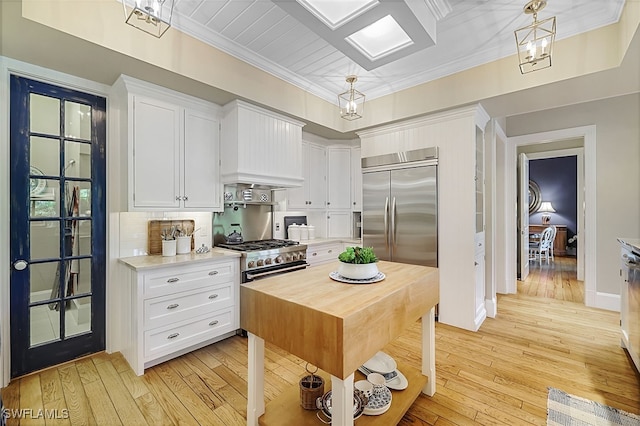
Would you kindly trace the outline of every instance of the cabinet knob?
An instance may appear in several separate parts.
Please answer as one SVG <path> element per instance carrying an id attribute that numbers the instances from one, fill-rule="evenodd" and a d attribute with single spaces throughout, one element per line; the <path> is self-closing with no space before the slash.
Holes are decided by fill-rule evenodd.
<path id="1" fill-rule="evenodd" d="M 183 199 L 184 201 L 188 201 L 188 196 L 184 196 Z"/>
<path id="2" fill-rule="evenodd" d="M 217 325 L 219 321 L 218 320 L 214 320 L 210 322 L 209 325 L 209 326 L 213 326 Z"/>
<path id="3" fill-rule="evenodd" d="M 474 262 L 474 266 L 478 266 L 479 265 L 478 262 Z"/>
<path id="4" fill-rule="evenodd" d="M 312 201 L 309 201 L 308 204 L 311 205 L 312 203 Z"/>
<path id="5" fill-rule="evenodd" d="M 218 296 L 218 294 L 213 294 L 208 297 L 210 299 L 216 299 Z"/>
<path id="6" fill-rule="evenodd" d="M 173 278 L 171 278 L 167 280 L 167 283 L 174 283 L 179 281 L 179 278 L 175 277 Z"/>
<path id="7" fill-rule="evenodd" d="M 332 251 L 331 249 L 329 250 L 328 251 L 329 254 L 333 252 Z"/>
<path id="8" fill-rule="evenodd" d="M 354 200 L 353 205 L 356 205 L 356 202 Z"/>
<path id="9" fill-rule="evenodd" d="M 313 255 L 311 256 L 315 256 L 318 254 L 315 252 L 311 254 Z"/>
<path id="10" fill-rule="evenodd" d="M 180 201 L 181 199 L 181 197 L 179 196 L 177 196 L 175 197 L 176 201 Z"/>
<path id="11" fill-rule="evenodd" d="M 330 205 L 330 203 L 331 202 L 327 201 L 327 205 Z"/>
<path id="12" fill-rule="evenodd" d="M 167 335 L 167 339 L 173 339 L 179 336 L 179 333 L 175 333 L 171 334 L 168 337 Z"/>
<path id="13" fill-rule="evenodd" d="M 166 309 L 170 310 L 173 309 L 177 308 L 180 305 L 178 304 L 172 304 L 168 305 Z"/>
<path id="14" fill-rule="evenodd" d="M 218 274 L 218 271 L 216 270 L 214 271 L 210 271 L 208 274 L 208 275 L 213 276 Z"/>

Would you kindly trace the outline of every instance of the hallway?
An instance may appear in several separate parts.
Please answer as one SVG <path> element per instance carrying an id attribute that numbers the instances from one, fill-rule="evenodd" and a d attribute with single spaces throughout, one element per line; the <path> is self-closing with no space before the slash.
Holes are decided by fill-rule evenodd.
<path id="1" fill-rule="evenodd" d="M 575 257 L 562 257 L 556 256 L 554 261 L 547 263 L 543 261 L 541 265 L 537 262 L 531 262 L 529 276 L 523 281 L 517 280 L 518 294 L 531 296 L 535 296 L 573 302 L 584 303 L 584 281 L 577 281 L 577 262 Z"/>

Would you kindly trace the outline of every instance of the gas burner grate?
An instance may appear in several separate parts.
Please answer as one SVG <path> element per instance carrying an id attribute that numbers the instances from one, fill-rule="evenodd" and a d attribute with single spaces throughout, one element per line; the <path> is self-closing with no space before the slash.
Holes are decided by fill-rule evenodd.
<path id="1" fill-rule="evenodd" d="M 269 240 L 264 240 L 250 241 L 242 243 L 236 244 L 220 244 L 219 247 L 239 251 L 246 251 L 267 250 L 291 246 L 298 245 L 300 242 L 289 240 L 283 240 L 271 239 Z"/>

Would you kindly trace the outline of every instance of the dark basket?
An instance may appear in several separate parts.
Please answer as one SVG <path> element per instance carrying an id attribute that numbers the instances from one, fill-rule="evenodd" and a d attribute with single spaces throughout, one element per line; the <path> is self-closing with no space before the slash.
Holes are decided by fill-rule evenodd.
<path id="1" fill-rule="evenodd" d="M 300 395 L 301 405 L 304 409 L 311 410 L 317 409 L 316 400 L 324 394 L 324 381 L 322 377 L 312 374 L 302 378 L 300 381 Z"/>

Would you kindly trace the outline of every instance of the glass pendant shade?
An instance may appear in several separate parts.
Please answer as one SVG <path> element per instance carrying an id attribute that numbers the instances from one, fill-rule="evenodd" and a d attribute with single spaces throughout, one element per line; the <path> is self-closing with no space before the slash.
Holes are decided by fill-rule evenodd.
<path id="1" fill-rule="evenodd" d="M 129 8 L 126 0 L 122 0 L 125 16 L 125 22 L 130 25 L 156 37 L 160 38 L 168 29 L 171 25 L 172 14 L 175 0 L 134 0 Z"/>

